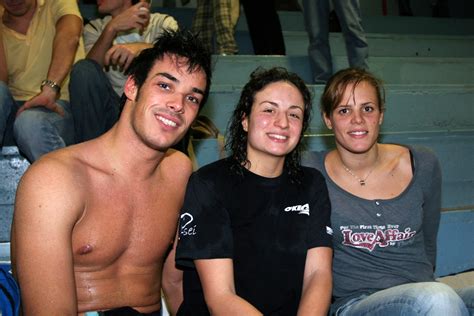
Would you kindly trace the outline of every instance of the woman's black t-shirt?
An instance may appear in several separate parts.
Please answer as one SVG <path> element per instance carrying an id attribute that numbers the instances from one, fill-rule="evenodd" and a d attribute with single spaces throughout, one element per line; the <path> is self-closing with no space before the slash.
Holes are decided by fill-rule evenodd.
<path id="1" fill-rule="evenodd" d="M 223 159 L 200 169 L 192 175 L 189 181 L 180 220 L 179 235 L 176 258 L 177 265 L 184 269 L 184 301 L 180 309 L 179 315 L 208 315 L 200 282 L 193 263 L 195 259 L 231 258 L 233 262 L 236 293 L 266 315 L 296 315 L 301 295 L 305 263 L 307 250 L 316 247 L 332 247 L 332 231 L 330 227 L 330 203 L 324 178 L 316 169 L 303 167 L 303 176 L 299 185 L 291 182 L 286 172 L 276 178 L 265 178 L 245 170 L 242 177 L 231 172 L 229 159 Z"/>

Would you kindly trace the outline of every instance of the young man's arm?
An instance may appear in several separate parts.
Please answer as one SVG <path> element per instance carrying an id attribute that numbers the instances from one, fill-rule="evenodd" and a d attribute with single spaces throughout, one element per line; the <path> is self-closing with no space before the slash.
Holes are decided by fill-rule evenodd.
<path id="1" fill-rule="evenodd" d="M 206 303 L 211 315 L 235 316 L 242 315 L 264 315 L 248 302 L 236 294 L 234 280 L 233 263 L 232 259 L 200 259 L 194 261 L 197 270 L 201 281 Z"/>
<path id="2" fill-rule="evenodd" d="M 44 78 L 52 81 L 60 86 L 71 70 L 75 57 L 79 43 L 82 31 L 82 20 L 76 15 L 69 14 L 61 17 L 56 24 L 56 32 L 54 37 L 52 57 L 48 72 Z M 46 84 L 40 93 L 36 96 L 29 100 L 18 110 L 17 114 L 19 114 L 24 110 L 32 107 L 43 106 L 63 116 L 62 109 L 55 103 L 59 96 L 56 90 Z"/>
<path id="3" fill-rule="evenodd" d="M 71 171 L 60 162 L 50 158 L 44 158 L 31 166 L 22 178 L 17 190 L 11 240 L 12 246 L 12 264 L 15 277 L 19 283 L 21 291 L 21 302 L 24 315 L 77 315 L 77 302 L 73 264 L 72 231 L 75 224 L 82 214 L 83 204 L 80 181 Z"/>
<path id="4" fill-rule="evenodd" d="M 302 295 L 298 310 L 298 316 L 309 315 L 327 315 L 329 308 L 331 299 L 332 287 L 332 256 L 333 252 L 331 248 L 327 247 L 317 247 L 308 250 L 305 265 L 303 286 Z"/>
<path id="5" fill-rule="evenodd" d="M 108 66 L 109 62 L 105 58 L 108 51 L 112 46 L 114 40 L 119 32 L 128 31 L 135 28 L 142 31 L 149 21 L 150 17 L 149 6 L 146 2 L 140 1 L 140 2 L 124 11 L 111 19 L 87 54 L 87 58 L 92 59 L 102 66 Z"/>
<path id="6" fill-rule="evenodd" d="M 176 268 L 175 259 L 176 248 L 177 242 L 177 234 L 171 250 L 166 259 L 164 265 L 162 276 L 162 285 L 167 307 L 171 315 L 176 315 L 177 311 L 183 300 L 183 286 L 182 288 L 183 272 Z"/>

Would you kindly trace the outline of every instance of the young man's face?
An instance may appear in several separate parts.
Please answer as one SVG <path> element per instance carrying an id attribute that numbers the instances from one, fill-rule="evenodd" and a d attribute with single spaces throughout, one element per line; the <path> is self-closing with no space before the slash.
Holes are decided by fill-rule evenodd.
<path id="1" fill-rule="evenodd" d="M 133 93 L 132 126 L 135 132 L 148 146 L 157 150 L 164 151 L 178 142 L 187 132 L 198 113 L 206 88 L 206 74 L 202 69 L 198 69 L 191 73 L 188 72 L 187 58 L 165 55 L 162 60 L 158 60 L 151 69 L 144 83 L 138 91 L 131 78 L 127 81 L 126 89 L 135 88 L 136 91 L 130 91 Z"/>

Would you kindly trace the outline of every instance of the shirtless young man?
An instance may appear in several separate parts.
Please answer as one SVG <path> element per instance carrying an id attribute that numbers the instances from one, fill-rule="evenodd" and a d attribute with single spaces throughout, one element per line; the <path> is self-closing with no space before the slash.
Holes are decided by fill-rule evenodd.
<path id="1" fill-rule="evenodd" d="M 211 73 L 210 55 L 193 34 L 183 31 L 163 33 L 153 47 L 142 52 L 131 65 L 124 89 L 126 98 L 122 115 L 114 127 L 99 138 L 49 154 L 32 165 L 23 177 L 18 187 L 12 231 L 12 265 L 21 289 L 22 308 L 25 315 L 76 315 L 91 311 L 106 311 L 105 315 L 116 315 L 111 309 L 129 310 L 126 315 L 159 314 L 162 282 L 165 294 L 172 295 L 165 286 L 168 268 L 174 265 L 174 258 L 168 255 L 176 230 L 179 211 L 183 201 L 184 192 L 192 167 L 190 160 L 183 154 L 169 148 L 184 136 L 209 93 Z"/>

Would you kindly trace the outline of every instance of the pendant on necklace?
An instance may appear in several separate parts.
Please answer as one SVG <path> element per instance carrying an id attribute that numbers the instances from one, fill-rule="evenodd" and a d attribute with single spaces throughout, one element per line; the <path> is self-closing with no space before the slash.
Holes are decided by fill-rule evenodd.
<path id="1" fill-rule="evenodd" d="M 359 182 L 361 186 L 365 186 L 366 185 L 365 180 L 361 179 L 360 178 Z"/>

